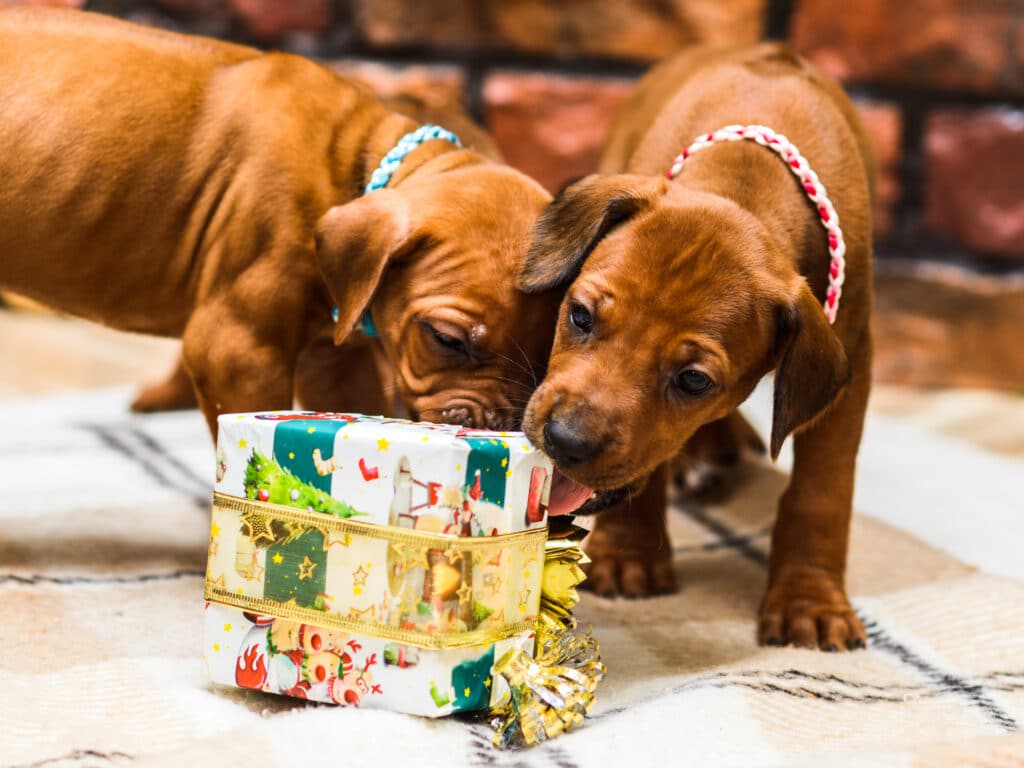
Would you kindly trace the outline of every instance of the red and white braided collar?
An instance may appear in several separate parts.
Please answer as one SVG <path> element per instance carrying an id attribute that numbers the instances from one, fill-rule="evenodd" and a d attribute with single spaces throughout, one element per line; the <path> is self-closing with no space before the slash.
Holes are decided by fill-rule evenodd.
<path id="1" fill-rule="evenodd" d="M 716 143 L 727 141 L 751 140 L 776 152 L 786 163 L 792 173 L 798 178 L 806 195 L 816 207 L 821 222 L 828 234 L 828 247 L 831 259 L 829 269 L 829 285 L 823 305 L 823 309 L 830 324 L 835 322 L 845 275 L 845 257 L 846 247 L 838 216 L 823 184 L 797 148 L 784 136 L 765 126 L 757 125 L 730 125 L 699 137 L 675 158 L 667 174 L 669 180 L 674 179 L 680 172 L 686 159 L 695 153 Z"/>

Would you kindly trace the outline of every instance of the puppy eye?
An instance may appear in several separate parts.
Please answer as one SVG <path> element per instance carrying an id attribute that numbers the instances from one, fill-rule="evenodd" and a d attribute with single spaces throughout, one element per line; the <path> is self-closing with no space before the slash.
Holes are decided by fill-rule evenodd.
<path id="1" fill-rule="evenodd" d="M 686 369 L 676 374 L 672 383 L 675 388 L 689 396 L 699 396 L 707 394 L 714 387 L 714 383 L 707 375 L 700 371 L 695 369 Z"/>
<path id="2" fill-rule="evenodd" d="M 443 333 L 430 324 L 426 325 L 432 337 L 437 344 L 450 351 L 464 356 L 468 356 L 469 352 L 467 345 L 463 340 L 449 334 Z"/>
<path id="3" fill-rule="evenodd" d="M 570 323 L 575 329 L 584 334 L 589 334 L 593 328 L 593 317 L 589 310 L 579 303 L 574 302 L 570 304 L 568 315 Z"/>

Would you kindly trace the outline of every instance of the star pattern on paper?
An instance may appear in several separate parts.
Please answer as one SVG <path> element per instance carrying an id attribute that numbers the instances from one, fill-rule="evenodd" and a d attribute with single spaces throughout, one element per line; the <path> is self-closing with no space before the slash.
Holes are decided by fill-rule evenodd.
<path id="1" fill-rule="evenodd" d="M 353 584 L 355 588 L 364 588 L 369 574 L 362 564 L 357 569 L 352 572 L 353 580 Z"/>
<path id="2" fill-rule="evenodd" d="M 528 587 L 524 587 L 519 593 L 519 608 L 520 612 L 525 612 L 527 608 L 527 603 L 532 592 L 532 590 Z"/>
<path id="3" fill-rule="evenodd" d="M 469 603 L 472 597 L 472 588 L 468 583 L 464 582 L 456 591 L 457 596 L 458 595 L 460 607 L 461 606 Z"/>
<path id="4" fill-rule="evenodd" d="M 221 530 L 216 521 L 211 521 L 210 536 L 211 540 L 216 538 L 220 535 Z"/>
<path id="5" fill-rule="evenodd" d="M 377 448 L 378 452 L 384 452 L 388 450 L 390 443 L 387 439 L 382 437 L 377 440 Z"/>
<path id="6" fill-rule="evenodd" d="M 275 541 L 268 518 L 251 512 L 245 512 L 242 516 L 242 524 L 247 529 L 246 534 L 253 544 L 257 544 L 261 540 L 265 540 L 272 545 Z"/>
<path id="7" fill-rule="evenodd" d="M 217 541 L 211 537 L 208 548 L 208 558 L 211 559 L 215 558 L 218 554 L 219 550 L 219 541 Z"/>
<path id="8" fill-rule="evenodd" d="M 314 571 L 318 564 L 312 561 L 307 554 L 304 558 L 303 562 L 299 564 L 298 571 L 299 579 L 302 580 L 310 579 L 313 577 Z"/>
<path id="9" fill-rule="evenodd" d="M 485 679 L 483 684 L 485 688 L 490 688 L 491 684 L 491 680 L 492 679 L 489 678 Z"/>
<path id="10" fill-rule="evenodd" d="M 209 581 L 209 585 L 213 588 L 221 590 L 226 592 L 226 588 L 225 577 L 223 573 L 217 577 Z"/>
<path id="11" fill-rule="evenodd" d="M 324 539 L 323 550 L 328 551 L 333 546 L 349 547 L 352 541 L 352 535 L 346 532 L 328 531 Z"/>

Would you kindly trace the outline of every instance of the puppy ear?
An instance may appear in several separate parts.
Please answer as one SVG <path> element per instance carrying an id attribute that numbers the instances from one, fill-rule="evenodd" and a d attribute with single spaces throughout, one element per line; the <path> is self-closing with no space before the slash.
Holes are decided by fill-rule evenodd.
<path id="1" fill-rule="evenodd" d="M 775 373 L 773 414 L 770 445 L 772 460 L 777 458 L 782 444 L 788 435 L 819 415 L 834 401 L 850 379 L 850 366 L 843 346 L 826 319 L 821 304 L 814 296 L 804 280 L 800 277 L 800 285 L 793 298 L 777 309 L 776 358 L 779 362 Z"/>
<path id="2" fill-rule="evenodd" d="M 655 200 L 668 189 L 669 181 L 647 176 L 617 174 L 588 176 L 564 188 L 549 205 L 534 228 L 532 243 L 519 279 L 519 287 L 526 293 L 540 292 L 572 281 L 579 272 L 585 259 L 601 239 L 619 224 L 653 206 Z"/>
<path id="3" fill-rule="evenodd" d="M 329 293 L 338 311 L 334 340 L 338 345 L 347 337 L 368 308 L 389 264 L 414 247 L 409 205 L 403 196 L 389 190 L 380 190 L 346 204 L 332 208 L 320 218 L 316 228 L 316 246 L 317 262 Z"/>

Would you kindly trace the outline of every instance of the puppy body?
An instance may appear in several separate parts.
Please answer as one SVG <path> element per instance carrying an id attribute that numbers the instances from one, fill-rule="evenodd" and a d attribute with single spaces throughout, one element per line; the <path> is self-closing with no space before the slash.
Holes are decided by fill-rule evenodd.
<path id="1" fill-rule="evenodd" d="M 530 402 L 525 422 L 527 432 L 547 445 L 568 475 L 597 489 L 637 483 L 671 457 L 693 436 L 716 431 L 715 422 L 730 418 L 763 375 L 775 370 L 775 404 L 770 445 L 774 457 L 788 434 L 796 432 L 794 475 L 780 503 L 759 630 L 760 640 L 842 648 L 863 644 L 864 632 L 844 593 L 844 574 L 855 461 L 870 384 L 871 342 L 867 326 L 871 307 L 870 154 L 852 106 L 839 87 L 779 44 L 749 48 L 688 52 L 655 68 L 642 82 L 615 122 L 598 175 L 564 190 L 540 223 L 523 284 L 536 289 L 570 281 L 547 377 Z M 596 591 L 637 596 L 675 588 L 664 524 L 663 471 L 626 506 L 600 516 L 588 548 L 594 561 L 591 578 Z M 761 124 L 787 136 L 818 174 L 835 205 L 847 243 L 846 280 L 836 323 L 830 327 L 822 311 L 829 266 L 826 236 L 815 211 L 784 162 L 771 151 L 748 140 L 715 145 L 691 156 L 673 183 L 664 178 L 675 156 L 697 137 L 732 124 Z M 597 393 L 580 383 L 600 380 Z"/>
<path id="2" fill-rule="evenodd" d="M 551 298 L 527 299 L 494 275 L 514 271 L 547 195 L 532 180 L 443 141 L 429 141 L 406 158 L 384 191 L 360 199 L 363 186 L 385 153 L 417 123 L 385 109 L 362 88 L 303 58 L 173 34 L 85 13 L 10 9 L 0 14 L 0 286 L 62 310 L 124 330 L 182 337 L 185 362 L 212 430 L 219 412 L 291 406 L 297 361 L 310 346 L 343 342 L 366 308 L 373 309 L 385 354 L 398 370 L 400 393 L 415 412 L 439 416 L 453 406 L 469 423 L 493 423 L 512 410 L 505 378 L 524 379 L 498 357 L 523 346 L 521 366 L 543 359 Z M 434 317 L 467 354 L 436 344 Z M 324 382 L 336 392 L 345 382 Z"/>

